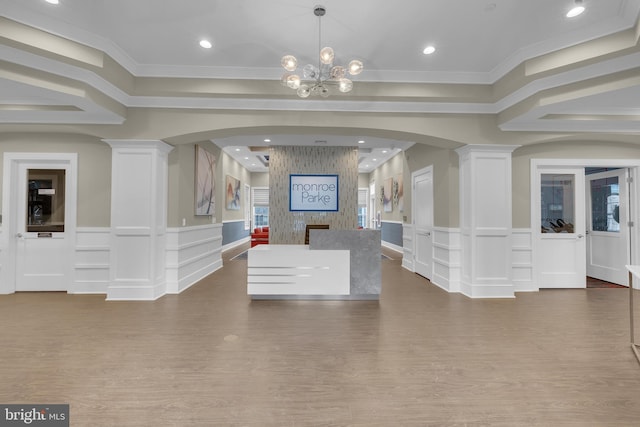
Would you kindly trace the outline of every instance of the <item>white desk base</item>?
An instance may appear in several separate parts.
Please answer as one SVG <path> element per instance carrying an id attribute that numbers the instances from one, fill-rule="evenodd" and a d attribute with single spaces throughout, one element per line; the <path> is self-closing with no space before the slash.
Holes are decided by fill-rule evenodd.
<path id="1" fill-rule="evenodd" d="M 350 250 L 309 250 L 309 245 L 258 245 L 248 251 L 247 293 L 255 299 L 329 299 L 340 296 L 347 297 L 350 293 Z"/>

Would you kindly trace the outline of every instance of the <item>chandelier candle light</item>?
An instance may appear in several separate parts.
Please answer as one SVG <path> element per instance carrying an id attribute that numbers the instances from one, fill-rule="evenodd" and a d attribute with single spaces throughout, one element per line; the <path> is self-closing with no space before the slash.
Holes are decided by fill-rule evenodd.
<path id="1" fill-rule="evenodd" d="M 339 65 L 333 65 L 334 55 L 334 50 L 330 47 L 326 47 L 322 48 L 321 37 L 321 19 L 326 13 L 325 7 L 319 5 L 314 7 L 314 15 L 318 17 L 319 28 L 318 33 L 319 58 L 317 66 L 310 64 L 305 65 L 302 70 L 302 77 L 295 73 L 297 67 L 298 61 L 293 55 L 286 55 L 282 58 L 281 63 L 283 67 L 287 72 L 283 75 L 281 81 L 283 85 L 296 90 L 299 97 L 306 98 L 312 95 L 319 95 L 326 98 L 330 93 L 328 85 L 337 85 L 339 91 L 345 93 L 350 92 L 353 87 L 353 82 L 347 76 L 360 74 L 363 69 L 363 63 L 358 60 L 353 60 L 349 63 L 347 68 Z"/>

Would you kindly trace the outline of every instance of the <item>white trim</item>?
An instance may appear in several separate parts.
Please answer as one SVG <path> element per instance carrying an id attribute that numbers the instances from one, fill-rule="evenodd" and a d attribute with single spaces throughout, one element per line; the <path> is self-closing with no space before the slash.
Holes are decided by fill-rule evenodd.
<path id="1" fill-rule="evenodd" d="M 397 245 L 390 243 L 386 241 L 381 241 L 381 246 L 394 251 L 398 253 L 399 254 L 403 254 L 404 252 L 403 248 Z"/>
<path id="2" fill-rule="evenodd" d="M 536 261 L 539 257 L 537 245 L 537 233 L 532 230 L 536 230 L 541 226 L 535 222 L 539 219 L 539 200 L 536 199 L 535 194 L 539 194 L 538 188 L 537 175 L 541 169 L 553 167 L 610 167 L 629 168 L 629 174 L 633 181 L 630 187 L 630 221 L 634 221 L 637 225 L 630 229 L 630 236 L 632 244 L 631 257 L 631 265 L 640 263 L 640 228 L 638 218 L 640 203 L 640 185 L 638 185 L 640 163 L 640 159 L 539 159 L 535 158 L 530 160 L 530 212 L 532 236 L 532 258 L 533 270 L 532 289 L 540 289 L 540 284 L 538 281 L 539 265 Z M 586 205 L 581 208 L 586 209 Z"/>
<path id="3" fill-rule="evenodd" d="M 534 292 L 540 290 L 534 285 L 533 272 L 533 234 L 531 229 L 512 229 L 512 279 L 514 287 L 514 292 Z"/>
<path id="4" fill-rule="evenodd" d="M 178 294 L 192 286 L 204 278 L 222 267 L 222 224 L 211 224 L 202 226 L 167 228 L 167 236 L 165 252 L 166 258 L 167 294 Z"/>
<path id="5" fill-rule="evenodd" d="M 461 251 L 461 230 L 457 228 L 434 227 L 433 230 L 433 276 L 431 282 L 442 289 L 452 293 L 461 293 Z"/>
<path id="6" fill-rule="evenodd" d="M 73 270 L 75 257 L 78 185 L 78 153 L 38 153 L 8 152 L 4 154 L 3 167 L 3 180 L 2 215 L 3 221 L 7 228 L 6 233 L 2 233 L 3 238 L 0 242 L 0 255 L 6 254 L 0 265 L 7 266 L 0 271 L 0 294 L 14 293 L 16 289 L 16 247 L 17 243 L 15 237 L 18 225 L 15 213 L 17 206 L 18 192 L 17 183 L 19 178 L 18 173 L 18 166 L 23 163 L 35 164 L 43 168 L 50 166 L 66 170 L 65 179 L 65 238 L 67 242 L 66 249 L 69 253 L 67 258 L 69 262 L 65 268 L 69 284 L 72 284 Z"/>
<path id="7" fill-rule="evenodd" d="M 232 223 L 239 222 L 243 222 L 244 224 L 244 219 L 238 219 L 236 220 L 225 220 L 221 222 L 221 224 Z"/>
<path id="8" fill-rule="evenodd" d="M 78 227 L 76 235 L 76 258 L 74 267 L 75 271 L 73 284 L 68 293 L 79 294 L 106 294 L 110 278 L 110 227 Z"/>
<path id="9" fill-rule="evenodd" d="M 403 225 L 403 250 L 402 267 L 412 272 L 415 272 L 414 263 L 414 255 L 413 250 L 414 244 L 413 240 L 414 234 L 413 225 L 405 223 Z"/>
<path id="10" fill-rule="evenodd" d="M 432 164 L 412 172 L 410 185 L 412 194 L 411 199 L 411 215 L 412 223 L 411 234 L 412 247 L 411 252 L 412 258 L 411 262 L 412 266 L 412 271 L 416 271 L 416 220 L 416 209 L 415 184 L 416 178 L 420 176 L 429 174 L 431 181 L 431 222 L 432 220 L 431 228 L 427 230 L 431 233 L 431 264 L 429 280 L 433 280 L 435 267 L 434 264 L 434 239 L 435 219 L 434 212 L 435 194 L 433 190 L 434 188 L 434 166 Z"/>
<path id="11" fill-rule="evenodd" d="M 242 245 L 250 242 L 250 236 L 247 236 L 247 237 L 240 239 L 222 246 L 222 252 L 225 252 L 229 250 Z"/>

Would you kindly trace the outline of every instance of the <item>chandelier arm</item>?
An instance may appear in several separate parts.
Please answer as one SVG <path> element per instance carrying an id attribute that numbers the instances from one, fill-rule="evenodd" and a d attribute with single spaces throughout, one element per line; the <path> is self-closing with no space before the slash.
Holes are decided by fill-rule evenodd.
<path id="1" fill-rule="evenodd" d="M 318 84 L 321 84 L 321 57 L 320 53 L 322 48 L 322 44 L 321 40 L 322 34 L 322 26 L 321 22 L 322 18 L 322 14 L 318 14 L 318 73 L 317 80 Z"/>

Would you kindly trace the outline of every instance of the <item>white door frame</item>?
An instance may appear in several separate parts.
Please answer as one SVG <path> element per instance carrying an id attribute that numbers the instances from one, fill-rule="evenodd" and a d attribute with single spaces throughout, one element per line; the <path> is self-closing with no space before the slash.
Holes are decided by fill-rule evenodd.
<path id="1" fill-rule="evenodd" d="M 632 180 L 630 187 L 629 214 L 629 221 L 634 222 L 635 226 L 630 228 L 629 234 L 631 241 L 631 264 L 635 265 L 640 264 L 640 221 L 639 215 L 640 187 L 637 182 L 640 178 L 640 159 L 531 159 L 530 167 L 531 210 L 530 217 L 531 221 L 533 272 L 534 288 L 540 289 L 538 281 L 540 265 L 536 262 L 539 258 L 538 247 L 536 238 L 540 224 L 534 221 L 539 217 L 540 201 L 535 199 L 537 181 L 536 176 L 540 169 L 552 167 L 610 167 L 629 168 L 629 175 Z M 586 210 L 586 206 L 576 206 L 576 209 Z M 586 251 L 584 257 L 586 264 Z"/>
<path id="2" fill-rule="evenodd" d="M 68 233 L 68 244 L 66 249 L 69 253 L 67 270 L 69 274 L 69 291 L 72 286 L 72 275 L 74 263 L 77 211 L 77 153 L 5 153 L 3 163 L 3 184 L 2 208 L 3 228 L 0 252 L 3 257 L 1 264 L 3 268 L 0 272 L 0 294 L 14 293 L 16 288 L 16 264 L 18 220 L 17 215 L 18 209 L 18 192 L 24 190 L 17 185 L 20 178 L 18 173 L 19 165 L 26 163 L 44 169 L 57 168 L 63 165 L 67 168 L 65 179 L 65 233 Z"/>
<path id="3" fill-rule="evenodd" d="M 422 168 L 411 173 L 411 183 L 412 191 L 411 202 L 412 225 L 413 223 L 412 232 L 412 238 L 413 246 L 412 250 L 413 258 L 413 271 L 416 272 L 417 237 L 416 214 L 416 205 L 417 199 L 415 196 L 415 188 L 414 184 L 417 176 L 423 175 L 428 173 L 431 177 L 432 192 L 431 215 L 432 224 L 430 230 L 427 231 L 431 237 L 431 252 L 430 273 L 426 278 L 430 280 L 433 278 L 433 231 L 435 218 L 434 217 L 433 205 L 434 201 L 433 192 L 433 182 L 434 178 L 433 173 L 433 165 L 429 165 L 429 166 Z"/>

